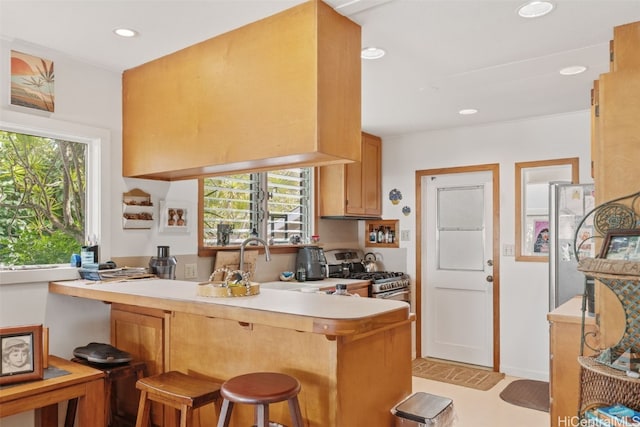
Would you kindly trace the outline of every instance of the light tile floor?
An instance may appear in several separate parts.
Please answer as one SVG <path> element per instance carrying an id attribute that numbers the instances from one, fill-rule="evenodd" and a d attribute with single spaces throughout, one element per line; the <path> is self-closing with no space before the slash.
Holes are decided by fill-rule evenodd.
<path id="1" fill-rule="evenodd" d="M 424 392 L 450 398 L 453 402 L 456 418 L 455 427 L 550 427 L 549 413 L 516 406 L 503 401 L 498 395 L 511 381 L 519 379 L 507 376 L 491 389 L 487 391 L 481 391 L 436 381 L 429 380 L 413 376 L 413 392 Z"/>

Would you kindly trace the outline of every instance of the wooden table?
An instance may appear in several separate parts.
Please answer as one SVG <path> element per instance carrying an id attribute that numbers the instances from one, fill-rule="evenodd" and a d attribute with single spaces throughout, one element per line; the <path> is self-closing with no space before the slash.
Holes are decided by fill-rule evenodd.
<path id="1" fill-rule="evenodd" d="M 105 402 L 104 375 L 102 371 L 54 356 L 49 356 L 49 365 L 70 373 L 58 377 L 21 383 L 6 387 L 0 390 L 0 418 L 31 410 L 36 410 L 36 426 L 45 427 L 57 427 L 58 403 L 75 398 L 79 398 L 78 417 L 78 425 L 84 427 L 97 427 L 106 425 L 105 414 Z"/>

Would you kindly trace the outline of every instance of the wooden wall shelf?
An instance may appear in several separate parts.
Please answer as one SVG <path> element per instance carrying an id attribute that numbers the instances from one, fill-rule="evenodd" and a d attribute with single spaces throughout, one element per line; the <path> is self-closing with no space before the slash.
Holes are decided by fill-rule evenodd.
<path id="1" fill-rule="evenodd" d="M 399 248 L 399 220 L 395 219 L 389 220 L 369 220 L 365 221 L 365 247 L 376 247 Z M 383 232 L 383 236 L 381 240 L 377 232 L 382 228 Z M 375 233 L 375 241 L 372 233 Z M 390 235 L 390 238 L 386 237 Z"/>
<path id="2" fill-rule="evenodd" d="M 150 229 L 154 223 L 153 219 L 154 207 L 149 194 L 139 189 L 134 189 L 123 194 L 123 229 Z"/>

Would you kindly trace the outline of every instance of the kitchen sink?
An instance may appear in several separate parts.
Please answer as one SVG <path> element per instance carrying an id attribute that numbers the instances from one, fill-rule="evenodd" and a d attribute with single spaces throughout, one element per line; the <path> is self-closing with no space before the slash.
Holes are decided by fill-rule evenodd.
<path id="1" fill-rule="evenodd" d="M 271 282 L 264 282 L 260 283 L 261 289 L 285 290 L 298 291 L 311 291 L 320 289 L 320 283 L 315 284 L 308 282 L 304 282 L 306 283 L 291 281 L 293 282 L 276 281 Z"/>

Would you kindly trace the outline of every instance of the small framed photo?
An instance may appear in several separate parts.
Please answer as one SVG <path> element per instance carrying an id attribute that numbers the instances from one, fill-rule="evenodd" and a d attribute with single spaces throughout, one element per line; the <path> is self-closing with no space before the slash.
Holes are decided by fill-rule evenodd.
<path id="1" fill-rule="evenodd" d="M 190 203 L 184 202 L 160 200 L 160 216 L 159 229 L 161 232 L 188 233 L 191 225 L 193 210 Z"/>
<path id="2" fill-rule="evenodd" d="M 613 230 L 608 232 L 605 238 L 599 257 L 605 259 L 635 261 L 640 261 L 640 229 L 631 229 L 629 230 Z"/>
<path id="3" fill-rule="evenodd" d="M 535 255 L 548 255 L 549 251 L 549 222 L 546 218 L 545 220 L 534 220 L 534 232 L 533 253 Z"/>
<path id="4" fill-rule="evenodd" d="M 43 378 L 43 325 L 27 325 L 25 326 L 4 327 L 0 328 L 0 346 L 2 350 L 2 363 L 0 373 L 0 384 L 6 384 L 41 379 Z"/>

